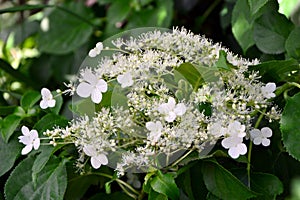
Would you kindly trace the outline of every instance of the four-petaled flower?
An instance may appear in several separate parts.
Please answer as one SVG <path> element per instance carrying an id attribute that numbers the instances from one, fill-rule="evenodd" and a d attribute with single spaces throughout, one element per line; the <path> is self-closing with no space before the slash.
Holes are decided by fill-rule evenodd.
<path id="1" fill-rule="evenodd" d="M 247 146 L 243 143 L 243 139 L 244 138 L 235 136 L 231 136 L 224 139 L 223 139 L 221 143 L 224 148 L 229 149 L 228 152 L 228 153 L 231 157 L 235 159 L 239 157 L 239 155 L 245 155 L 247 152 Z"/>
<path id="2" fill-rule="evenodd" d="M 49 107 L 51 108 L 55 106 L 56 101 L 57 100 L 53 99 L 53 95 L 51 94 L 50 90 L 46 88 L 42 88 L 41 92 L 42 98 L 41 102 L 40 103 L 40 107 L 43 109 L 45 109 Z"/>
<path id="3" fill-rule="evenodd" d="M 270 140 L 267 138 L 272 136 L 272 131 L 269 127 L 265 127 L 260 130 L 258 129 L 254 129 L 250 131 L 250 136 L 252 140 L 255 145 L 259 145 L 262 144 L 264 146 L 269 146 L 270 144 Z"/>
<path id="4" fill-rule="evenodd" d="M 22 149 L 21 154 L 24 155 L 28 154 L 32 149 L 33 147 L 36 151 L 39 148 L 40 144 L 40 140 L 38 136 L 38 132 L 36 130 L 32 130 L 30 131 L 27 126 L 22 126 L 21 130 L 23 135 L 18 137 L 19 138 L 19 142 L 25 144 L 23 145 L 27 145 Z"/>
<path id="5" fill-rule="evenodd" d="M 173 97 L 169 97 L 168 102 L 166 103 L 161 104 L 158 108 L 158 110 L 161 114 L 165 115 L 165 120 L 168 122 L 173 122 L 176 118 L 178 116 L 182 116 L 186 111 L 186 106 L 182 103 L 180 103 L 176 105 L 176 102 L 174 98 Z"/>
<path id="6" fill-rule="evenodd" d="M 133 85 L 134 81 L 133 82 L 132 75 L 128 72 L 122 75 L 118 75 L 117 79 L 118 83 L 120 83 L 122 88 L 128 87 Z"/>
<path id="7" fill-rule="evenodd" d="M 103 49 L 103 44 L 100 42 L 99 41 L 96 45 L 96 47 L 90 50 L 88 55 L 91 57 L 95 57 L 100 54 Z"/>
<path id="8" fill-rule="evenodd" d="M 101 165 L 107 165 L 108 163 L 108 159 L 106 155 L 102 153 L 97 152 L 96 148 L 92 145 L 88 145 L 83 147 L 83 151 L 86 155 L 91 157 L 91 164 L 93 168 L 97 169 L 101 167 Z"/>
<path id="9" fill-rule="evenodd" d="M 85 98 L 91 96 L 92 101 L 95 103 L 100 103 L 102 99 L 102 93 L 106 92 L 108 88 L 107 84 L 104 80 L 99 78 L 95 75 L 92 73 L 90 69 L 86 69 L 82 74 L 82 79 L 83 77 L 84 82 L 81 82 L 77 87 L 76 91 L 79 96 Z"/>
<path id="10" fill-rule="evenodd" d="M 276 84 L 274 83 L 267 83 L 266 86 L 262 86 L 261 89 L 261 91 L 264 97 L 268 99 L 272 98 L 276 96 L 273 92 L 276 90 Z"/>
<path id="11" fill-rule="evenodd" d="M 163 127 L 161 122 L 159 121 L 153 122 L 151 121 L 146 123 L 146 128 L 150 131 L 149 140 L 153 142 L 157 142 L 160 137 L 161 136 Z"/>

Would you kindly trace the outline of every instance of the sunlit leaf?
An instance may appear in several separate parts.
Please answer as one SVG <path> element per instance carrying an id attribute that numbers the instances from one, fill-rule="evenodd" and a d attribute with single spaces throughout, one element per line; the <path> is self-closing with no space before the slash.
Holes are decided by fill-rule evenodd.
<path id="1" fill-rule="evenodd" d="M 179 190 L 171 174 L 164 174 L 159 171 L 158 170 L 158 174 L 152 179 L 150 184 L 152 189 L 156 192 L 163 194 L 173 200 L 178 199 L 179 199 Z"/>
<path id="2" fill-rule="evenodd" d="M 254 26 L 254 39 L 257 46 L 262 52 L 269 54 L 279 54 L 284 52 L 285 50 L 285 42 L 293 28 L 293 25 L 285 16 L 278 13 L 274 11 L 270 12 L 268 12 L 264 14 L 255 21 Z"/>

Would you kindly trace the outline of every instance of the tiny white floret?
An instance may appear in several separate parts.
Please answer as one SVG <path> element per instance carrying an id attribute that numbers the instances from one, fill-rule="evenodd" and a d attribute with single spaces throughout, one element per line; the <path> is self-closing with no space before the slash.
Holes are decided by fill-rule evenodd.
<path id="1" fill-rule="evenodd" d="M 173 122 L 176 118 L 178 116 L 182 116 L 186 111 L 186 106 L 182 103 L 180 103 L 176 105 L 176 102 L 174 98 L 173 97 L 169 97 L 168 102 L 166 103 L 161 104 L 158 108 L 158 110 L 161 114 L 165 115 L 165 120 L 168 122 Z"/>
<path id="2" fill-rule="evenodd" d="M 50 90 L 46 88 L 42 88 L 41 92 L 42 98 L 41 102 L 40 103 L 40 107 L 43 109 L 45 109 L 49 107 L 51 108 L 55 106 L 56 102 L 56 101 L 53 97 L 53 96 L 50 91 Z"/>
<path id="3" fill-rule="evenodd" d="M 38 134 L 39 133 L 35 130 L 31 130 L 31 132 L 26 126 L 22 126 L 21 131 L 23 135 L 18 137 L 20 143 L 22 143 L 27 146 L 22 149 L 21 154 L 24 155 L 28 154 L 33 148 L 36 150 L 39 148 L 40 144 L 40 140 Z"/>
<path id="4" fill-rule="evenodd" d="M 97 76 L 92 73 L 90 69 L 86 69 L 82 74 L 82 77 L 84 81 L 80 83 L 77 87 L 76 92 L 79 96 L 85 98 L 91 96 L 92 101 L 95 103 L 100 103 L 102 99 L 102 93 L 106 92 L 108 88 L 108 86 L 106 82 L 102 79 L 98 78 Z"/>
<path id="5" fill-rule="evenodd" d="M 270 144 L 270 139 L 267 139 L 272 136 L 272 131 L 269 127 L 265 127 L 260 130 L 258 129 L 254 129 L 250 131 L 250 136 L 252 140 L 255 145 L 259 145 L 262 144 L 264 146 L 269 146 Z"/>
<path id="6" fill-rule="evenodd" d="M 102 153 L 97 152 L 95 147 L 91 145 L 88 145 L 83 147 L 83 152 L 87 155 L 91 157 L 91 164 L 93 168 L 97 169 L 101 167 L 101 165 L 107 165 L 108 163 L 108 159 L 106 155 Z"/>
<path id="7" fill-rule="evenodd" d="M 132 75 L 128 72 L 122 75 L 118 75 L 117 78 L 118 83 L 120 83 L 122 88 L 128 87 L 133 85 L 134 81 L 133 82 Z"/>
<path id="8" fill-rule="evenodd" d="M 96 47 L 90 50 L 88 55 L 91 57 L 95 57 L 100 54 L 103 49 L 103 45 L 102 42 L 98 42 L 96 45 Z"/>
<path id="9" fill-rule="evenodd" d="M 270 83 L 272 82 L 268 83 L 267 82 L 266 86 L 262 86 L 261 89 L 261 91 L 264 97 L 268 99 L 272 98 L 276 96 L 274 92 L 276 89 L 276 84 L 274 83 Z"/>

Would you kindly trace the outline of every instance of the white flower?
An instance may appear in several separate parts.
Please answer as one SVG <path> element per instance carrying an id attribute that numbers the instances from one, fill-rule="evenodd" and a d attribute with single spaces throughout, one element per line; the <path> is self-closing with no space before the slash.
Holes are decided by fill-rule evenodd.
<path id="1" fill-rule="evenodd" d="M 243 138 L 241 137 L 232 136 L 224 139 L 223 139 L 221 143 L 224 148 L 229 149 L 228 152 L 228 153 L 231 157 L 235 159 L 239 157 L 239 155 L 245 155 L 247 152 L 247 148 L 245 144 L 243 142 Z"/>
<path id="2" fill-rule="evenodd" d="M 267 138 L 272 136 L 272 131 L 269 127 L 265 127 L 260 130 L 258 129 L 254 129 L 250 131 L 250 135 L 252 140 L 255 145 L 259 145 L 262 144 L 264 146 L 269 146 L 270 144 L 270 140 Z"/>
<path id="3" fill-rule="evenodd" d="M 168 122 L 173 122 L 176 118 L 178 116 L 182 116 L 186 111 L 186 106 L 182 103 L 180 103 L 176 105 L 175 99 L 173 97 L 169 97 L 168 102 L 166 103 L 161 104 L 158 108 L 158 110 L 161 114 L 165 115 L 165 120 Z"/>
<path id="4" fill-rule="evenodd" d="M 26 145 L 22 150 L 21 154 L 24 155 L 28 154 L 32 149 L 33 147 L 36 151 L 39 147 L 40 145 L 40 140 L 38 136 L 38 132 L 36 130 L 32 130 L 30 131 L 27 126 L 22 126 L 21 130 L 23 135 L 18 137 L 19 138 L 19 142 L 24 144 L 25 145 Z"/>
<path id="5" fill-rule="evenodd" d="M 276 84 L 274 83 L 267 83 L 266 86 L 262 86 L 261 89 L 261 91 L 264 97 L 268 99 L 271 98 L 275 97 L 276 95 L 273 93 L 276 89 Z"/>
<path id="6" fill-rule="evenodd" d="M 118 83 L 120 83 L 122 88 L 128 87 L 133 85 L 134 81 L 133 82 L 132 75 L 128 72 L 122 75 L 119 75 L 117 78 Z"/>
<path id="7" fill-rule="evenodd" d="M 102 154 L 96 151 L 96 148 L 92 145 L 88 145 L 83 147 L 83 152 L 87 155 L 91 157 L 91 164 L 93 168 L 97 169 L 101 167 L 101 165 L 106 165 L 108 164 L 108 160 L 106 155 L 104 154 Z"/>
<path id="8" fill-rule="evenodd" d="M 84 80 L 84 82 L 81 82 L 78 86 L 76 90 L 77 94 L 81 97 L 85 97 L 84 98 L 91 96 L 92 101 L 95 103 L 100 103 L 102 99 L 102 93 L 106 92 L 108 88 L 107 84 L 103 79 L 99 79 L 97 76 L 92 73 L 90 69 L 86 69 L 83 73 L 82 76 Z"/>
<path id="9" fill-rule="evenodd" d="M 244 138 L 242 137 L 246 136 L 245 127 L 245 125 L 243 125 L 238 121 L 234 121 L 230 123 L 227 129 L 227 133 L 228 132 L 230 136 L 234 136 Z"/>
<path id="10" fill-rule="evenodd" d="M 40 107 L 43 109 L 45 109 L 49 107 L 54 107 L 56 103 L 56 101 L 57 100 L 53 99 L 53 95 L 51 94 L 50 90 L 46 88 L 42 88 L 41 92 L 42 98 L 41 102 L 40 103 Z"/>
<path id="11" fill-rule="evenodd" d="M 96 47 L 90 50 L 88 55 L 91 57 L 95 57 L 100 54 L 103 49 L 103 44 L 100 42 L 99 41 L 96 45 Z"/>
<path id="12" fill-rule="evenodd" d="M 161 136 L 163 127 L 160 121 L 152 122 L 151 121 L 146 123 L 146 127 L 150 132 L 149 140 L 155 142 L 157 142 L 160 137 Z"/>

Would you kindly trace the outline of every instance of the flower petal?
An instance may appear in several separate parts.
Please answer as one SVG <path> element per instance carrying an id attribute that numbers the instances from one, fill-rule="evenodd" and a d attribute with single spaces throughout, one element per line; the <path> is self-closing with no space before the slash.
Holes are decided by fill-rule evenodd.
<path id="1" fill-rule="evenodd" d="M 102 94 L 100 90 L 96 89 L 95 88 L 92 92 L 91 97 L 92 101 L 97 104 L 101 102 L 102 98 Z"/>
<path id="2" fill-rule="evenodd" d="M 96 158 L 100 161 L 102 165 L 107 165 L 108 163 L 108 159 L 106 155 L 104 154 L 99 154 Z"/>
<path id="3" fill-rule="evenodd" d="M 34 140 L 33 145 L 34 149 L 37 150 L 39 148 L 40 144 L 40 139 L 38 138 Z"/>
<path id="4" fill-rule="evenodd" d="M 41 93 L 43 99 L 47 98 L 52 96 L 52 95 L 49 89 L 45 88 L 42 88 Z"/>
<path id="5" fill-rule="evenodd" d="M 179 116 L 182 116 L 186 111 L 186 106 L 182 103 L 178 103 L 180 104 L 177 104 L 174 110 L 175 114 Z"/>
<path id="6" fill-rule="evenodd" d="M 262 138 L 260 137 L 256 137 L 255 139 L 254 137 L 253 143 L 256 145 L 260 145 L 262 141 Z"/>
<path id="7" fill-rule="evenodd" d="M 92 58 L 97 56 L 97 50 L 98 49 L 94 48 L 90 50 L 88 54 L 90 58 L 91 56 Z"/>
<path id="8" fill-rule="evenodd" d="M 97 85 L 96 86 L 99 91 L 103 93 L 107 91 L 108 87 L 107 83 L 102 79 L 100 79 L 97 83 Z"/>
<path id="9" fill-rule="evenodd" d="M 76 93 L 81 97 L 85 98 L 90 96 L 92 92 L 92 86 L 89 84 L 85 82 L 81 82 L 78 86 L 76 90 Z"/>
<path id="10" fill-rule="evenodd" d="M 88 145 L 83 147 L 83 151 L 86 155 L 91 156 L 91 157 L 96 156 L 97 153 L 95 149 L 92 145 Z"/>
<path id="11" fill-rule="evenodd" d="M 30 135 L 30 132 L 28 127 L 24 126 L 22 126 L 21 130 L 22 134 L 26 136 Z"/>
<path id="12" fill-rule="evenodd" d="M 28 154 L 31 150 L 32 150 L 33 146 L 32 144 L 29 144 L 27 145 L 22 149 L 21 154 L 24 155 Z"/>
<path id="13" fill-rule="evenodd" d="M 96 169 L 100 168 L 101 164 L 101 161 L 99 160 L 95 157 L 91 157 L 91 164 L 94 169 Z"/>
<path id="14" fill-rule="evenodd" d="M 41 108 L 44 109 L 48 108 L 48 101 L 46 100 L 41 100 L 40 105 Z"/>
<path id="15" fill-rule="evenodd" d="M 176 115 L 175 112 L 169 112 L 167 116 L 165 116 L 165 120 L 168 122 L 172 122 L 176 119 Z"/>
<path id="16" fill-rule="evenodd" d="M 239 157 L 240 153 L 239 154 L 239 149 L 236 147 L 231 147 L 228 152 L 228 153 L 230 156 L 231 157 L 235 159 Z"/>
<path id="17" fill-rule="evenodd" d="M 50 108 L 55 107 L 56 101 L 57 100 L 52 99 L 50 100 L 48 100 L 47 103 L 48 103 L 48 107 L 52 107 Z"/>
<path id="18" fill-rule="evenodd" d="M 30 136 L 19 136 L 18 139 L 19 137 L 19 142 L 24 144 L 25 145 L 31 144 L 32 141 Z"/>
<path id="19" fill-rule="evenodd" d="M 268 127 L 263 127 L 261 130 L 262 136 L 268 138 L 266 137 L 271 137 L 272 135 L 272 129 L 271 129 Z"/>
<path id="20" fill-rule="evenodd" d="M 270 144 L 270 140 L 266 138 L 263 138 L 261 143 L 262 143 L 263 146 L 269 146 Z"/>

